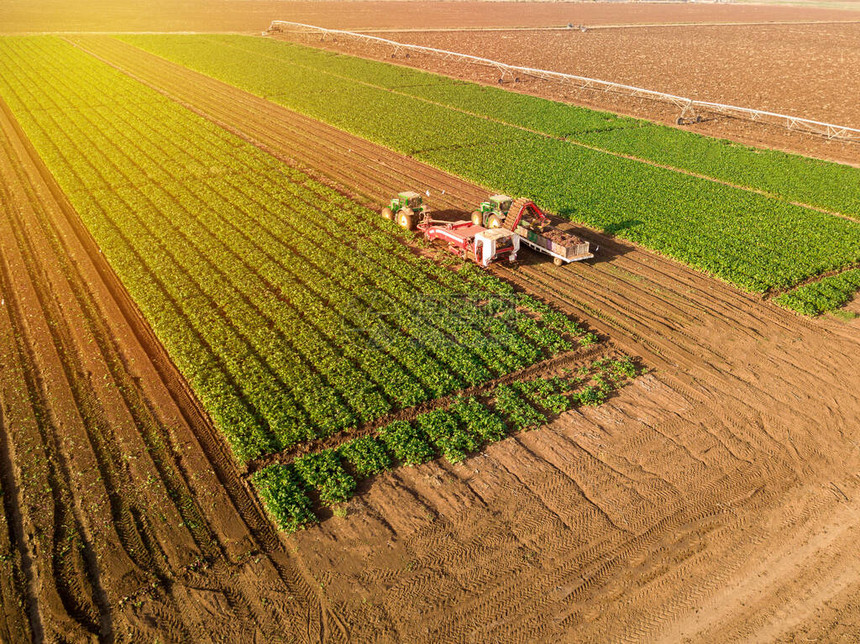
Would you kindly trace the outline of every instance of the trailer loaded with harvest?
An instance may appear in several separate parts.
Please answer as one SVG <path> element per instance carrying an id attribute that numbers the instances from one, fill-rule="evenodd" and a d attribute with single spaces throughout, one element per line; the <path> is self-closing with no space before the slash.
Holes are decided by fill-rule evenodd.
<path id="1" fill-rule="evenodd" d="M 543 211 L 533 202 L 525 197 L 513 200 L 505 195 L 494 195 L 473 213 L 473 222 L 479 215 L 483 223 L 491 228 L 497 227 L 515 232 L 524 244 L 537 251 L 552 256 L 557 267 L 574 261 L 581 261 L 593 257 L 588 242 L 572 234 L 555 227 Z"/>

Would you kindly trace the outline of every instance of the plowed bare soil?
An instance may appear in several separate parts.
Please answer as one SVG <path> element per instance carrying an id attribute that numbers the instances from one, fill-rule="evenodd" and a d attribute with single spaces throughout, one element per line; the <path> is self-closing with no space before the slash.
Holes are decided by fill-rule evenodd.
<path id="1" fill-rule="evenodd" d="M 614 28 L 550 31 L 403 31 L 383 34 L 388 39 L 474 55 L 515 65 L 551 70 L 659 91 L 700 100 L 776 112 L 860 129 L 860 74 L 860 24 L 807 24 L 803 25 L 732 25 Z M 771 148 L 860 165 L 860 142 L 846 142 L 703 111 L 703 122 L 684 125 L 684 129 L 767 148 Z M 502 86 L 516 91 L 675 125 L 681 109 L 673 105 L 608 91 L 581 89 L 520 74 L 516 81 L 508 76 Z M 353 41 L 292 34 L 288 38 L 307 44 L 424 69 L 496 86 L 500 75 L 492 68 L 443 60 L 439 57 L 412 53 L 408 59 L 402 54 L 392 59 L 392 48 Z"/>
<path id="2" fill-rule="evenodd" d="M 0 33 L 79 31 L 229 31 L 252 33 L 267 29 L 272 20 L 288 20 L 337 28 L 355 29 L 470 28 L 495 27 L 544 27 L 583 23 L 588 25 L 723 22 L 822 21 L 860 19 L 860 10 L 853 7 L 845 8 L 751 5 L 548 2 L 441 2 L 385 0 L 337 2 L 262 0 L 152 0 L 144 4 L 117 2 L 113 0 L 6 0 L 0 6 Z"/>
<path id="3" fill-rule="evenodd" d="M 347 514 L 286 539 L 292 560 L 315 581 L 321 600 L 307 590 L 298 606 L 326 605 L 331 611 L 327 630 L 308 614 L 309 628 L 289 633 L 299 640 L 346 633 L 354 640 L 447 641 L 650 641 L 849 640 L 859 632 L 860 549 L 856 535 L 860 495 L 860 381 L 855 363 L 860 344 L 856 326 L 829 319 L 806 320 L 661 257 L 589 231 L 565 226 L 601 247 L 595 261 L 560 268 L 533 254 L 517 268 L 494 267 L 504 278 L 584 319 L 624 350 L 642 357 L 649 372 L 601 408 L 567 413 L 549 427 L 502 442 L 456 466 L 435 462 L 378 476 L 349 504 Z M 429 205 L 441 210 L 468 212 L 488 191 L 111 39 L 91 37 L 73 39 L 88 51 L 274 155 L 348 191 L 358 200 L 377 207 L 403 188 L 430 190 Z M 172 611 L 177 629 L 198 623 L 200 605 L 191 601 L 186 612 L 174 608 L 174 597 L 163 591 L 148 599 L 152 611 Z M 283 612 L 295 606 L 271 584 L 260 583 Z M 260 612 L 262 602 L 232 618 L 233 628 Z"/>
<path id="4" fill-rule="evenodd" d="M 0 541 L 0 605 L 0 641 L 161 641 L 286 641 L 298 632 L 313 640 L 328 632 L 327 611 L 300 562 L 280 548 L 278 538 L 236 470 L 229 451 L 189 395 L 174 368 L 5 106 L 0 104 L 0 375 L 0 484 L 4 512 Z"/>

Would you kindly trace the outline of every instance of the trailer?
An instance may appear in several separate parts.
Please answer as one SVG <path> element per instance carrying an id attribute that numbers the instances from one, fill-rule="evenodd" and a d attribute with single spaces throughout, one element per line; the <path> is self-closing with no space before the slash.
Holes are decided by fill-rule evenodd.
<path id="1" fill-rule="evenodd" d="M 500 210 L 483 213 L 489 221 L 498 222 L 499 227 L 517 233 L 523 244 L 532 249 L 551 256 L 557 267 L 572 262 L 594 258 L 588 242 L 571 233 L 557 229 L 540 208 L 529 199 L 523 198 L 512 200 L 503 195 L 494 195 L 489 203 L 499 204 Z"/>

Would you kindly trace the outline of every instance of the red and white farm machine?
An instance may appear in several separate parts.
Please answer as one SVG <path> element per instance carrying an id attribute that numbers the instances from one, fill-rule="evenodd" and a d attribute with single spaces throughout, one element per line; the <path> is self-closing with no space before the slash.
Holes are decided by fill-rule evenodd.
<path id="1" fill-rule="evenodd" d="M 511 231 L 499 228 L 489 229 L 466 220 L 452 222 L 432 219 L 427 211 L 421 196 L 415 192 L 401 192 L 396 199 L 392 200 L 391 205 L 382 210 L 383 217 L 394 221 L 406 229 L 422 231 L 428 240 L 440 240 L 447 243 L 448 250 L 461 257 L 475 262 L 485 267 L 492 262 L 506 257 L 511 262 L 515 261 L 520 245 L 519 236 Z"/>
<path id="2" fill-rule="evenodd" d="M 383 217 L 392 220 L 408 230 L 420 229 L 427 239 L 447 241 L 449 251 L 487 267 L 491 262 L 506 256 L 511 261 L 515 260 L 521 243 L 539 252 L 552 256 L 555 264 L 559 266 L 572 262 L 593 258 L 588 242 L 572 234 L 554 227 L 549 219 L 537 205 L 525 198 L 514 200 L 505 195 L 494 195 L 480 205 L 471 215 L 471 221 L 450 222 L 431 219 L 420 194 L 413 192 L 401 192 L 382 212 Z"/>

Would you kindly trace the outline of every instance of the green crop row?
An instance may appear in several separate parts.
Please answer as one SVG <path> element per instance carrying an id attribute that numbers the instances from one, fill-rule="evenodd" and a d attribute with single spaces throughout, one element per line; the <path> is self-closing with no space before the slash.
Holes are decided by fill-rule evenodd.
<path id="1" fill-rule="evenodd" d="M 352 439 L 338 446 L 302 456 L 285 465 L 270 465 L 252 477 L 268 510 L 280 527 L 289 533 L 318 519 L 308 509 L 315 505 L 311 499 L 315 494 L 321 506 L 332 506 L 345 502 L 354 495 L 360 481 L 400 465 L 412 466 L 428 462 L 441 455 L 451 463 L 458 463 L 488 444 L 501 440 L 511 432 L 534 428 L 546 423 L 548 419 L 576 406 L 602 404 L 610 393 L 638 374 L 637 369 L 628 356 L 600 359 L 564 375 L 498 386 L 482 398 L 460 396 L 446 409 L 433 410 L 419 415 L 411 422 L 400 420 L 384 425 L 376 434 Z"/>
<path id="2" fill-rule="evenodd" d="M 798 201 L 855 214 L 860 213 L 860 170 L 775 152 L 764 152 L 704 137 L 458 81 L 414 70 L 259 38 L 232 36 L 125 36 L 123 40 L 324 121 L 501 191 L 527 196 L 560 215 L 647 246 L 752 291 L 789 287 L 814 275 L 860 261 L 860 223 L 788 203 Z M 747 186 L 770 194 L 762 194 L 572 144 L 566 138 Z"/>
<path id="3" fill-rule="evenodd" d="M 838 309 L 851 299 L 860 289 L 860 269 L 851 269 L 838 274 L 825 277 L 817 281 L 806 284 L 778 296 L 775 300 L 780 305 L 805 315 L 814 316 Z"/>
<path id="4" fill-rule="evenodd" d="M 514 294 L 509 286 L 474 266 L 455 272 L 414 253 L 404 242 L 411 234 L 59 39 L 42 37 L 0 39 L 0 92 L 174 360 L 240 458 L 245 460 L 366 423 L 392 412 L 489 381 L 571 348 L 582 331 L 573 321 Z"/>

